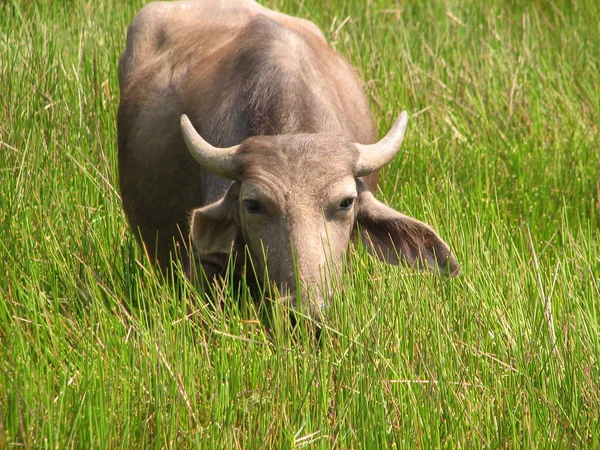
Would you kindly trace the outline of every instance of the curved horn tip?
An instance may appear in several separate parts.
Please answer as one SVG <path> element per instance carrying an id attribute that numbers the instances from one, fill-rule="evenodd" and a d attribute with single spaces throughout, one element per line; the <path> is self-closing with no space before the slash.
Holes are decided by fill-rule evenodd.
<path id="1" fill-rule="evenodd" d="M 187 146 L 190 151 L 192 155 L 197 151 L 192 151 L 192 148 L 197 147 L 198 143 L 203 146 L 205 145 L 204 139 L 199 135 L 196 129 L 186 114 L 182 114 L 180 117 L 180 129 Z"/>
<path id="2" fill-rule="evenodd" d="M 191 121 L 190 120 L 186 114 L 181 114 L 180 119 L 180 125 L 183 127 L 189 125 L 191 125 Z"/>
<path id="3" fill-rule="evenodd" d="M 409 117 L 407 112 L 408 111 L 404 110 L 400 113 L 398 120 L 402 120 L 408 122 Z"/>
<path id="4" fill-rule="evenodd" d="M 235 159 L 235 154 L 240 145 L 224 148 L 215 147 L 205 140 L 198 132 L 186 114 L 180 115 L 180 127 L 184 141 L 191 155 L 203 168 L 227 179 L 234 180 L 238 178 L 239 174 L 239 168 Z"/>
<path id="5" fill-rule="evenodd" d="M 359 157 L 355 171 L 356 176 L 364 176 L 377 170 L 389 162 L 400 149 L 408 123 L 408 113 L 404 110 L 400 114 L 386 135 L 377 143 L 368 145 L 360 144 L 355 144 L 359 152 Z"/>
<path id="6" fill-rule="evenodd" d="M 409 119 L 408 114 L 406 110 L 403 110 L 399 115 L 392 127 L 392 129 L 397 129 L 404 130 L 407 126 L 408 121 Z"/>

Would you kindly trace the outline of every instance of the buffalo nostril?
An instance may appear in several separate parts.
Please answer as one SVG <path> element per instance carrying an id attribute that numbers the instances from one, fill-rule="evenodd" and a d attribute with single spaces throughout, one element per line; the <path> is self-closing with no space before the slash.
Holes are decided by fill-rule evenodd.
<path id="1" fill-rule="evenodd" d="M 290 323 L 292 329 L 296 329 L 302 319 L 307 319 L 303 322 L 314 332 L 316 342 L 320 344 L 323 329 L 322 325 L 324 317 L 323 313 L 324 309 L 324 303 L 321 296 L 316 296 L 309 298 L 303 295 L 301 300 L 299 302 L 296 295 L 290 295 L 281 300 L 289 307 L 289 311 L 288 315 Z"/>
<path id="2" fill-rule="evenodd" d="M 321 320 L 314 319 L 309 322 L 307 331 L 308 331 L 310 337 L 310 333 L 314 332 L 314 337 L 318 346 L 322 343 L 321 338 L 323 329 Z M 303 317 L 303 315 L 299 315 L 296 311 L 290 310 L 289 315 L 288 315 L 291 327 L 291 329 L 295 331 L 297 326 L 299 325 L 299 318 Z"/>
<path id="3" fill-rule="evenodd" d="M 323 310 L 325 309 L 323 300 L 320 295 L 310 299 L 303 295 L 300 301 L 297 300 L 297 296 L 292 294 L 281 298 L 279 302 L 288 307 L 290 311 L 290 317 L 293 316 L 303 317 L 311 319 L 318 324 L 322 322 L 323 318 Z M 297 322 L 297 318 L 295 318 L 295 323 Z"/>

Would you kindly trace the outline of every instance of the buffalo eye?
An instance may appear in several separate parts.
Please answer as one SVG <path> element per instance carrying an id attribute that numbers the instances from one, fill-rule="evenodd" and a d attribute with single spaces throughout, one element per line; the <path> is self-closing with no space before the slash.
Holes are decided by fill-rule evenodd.
<path id="1" fill-rule="evenodd" d="M 246 211 L 250 214 L 256 214 L 262 212 L 262 208 L 261 205 L 258 200 L 252 199 L 247 199 L 243 201 Z"/>
<path id="2" fill-rule="evenodd" d="M 340 210 L 350 210 L 355 201 L 355 197 L 348 197 L 343 200 L 342 201 L 339 206 Z"/>

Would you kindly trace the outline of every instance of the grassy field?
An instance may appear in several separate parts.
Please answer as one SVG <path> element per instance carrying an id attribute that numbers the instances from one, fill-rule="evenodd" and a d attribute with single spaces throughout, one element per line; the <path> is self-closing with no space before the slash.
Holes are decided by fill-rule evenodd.
<path id="1" fill-rule="evenodd" d="M 108 0 L 59 2 L 6 0 L 0 3 L 0 448 L 469 448 L 600 448 L 600 6 L 595 0 L 427 1 L 407 2 L 375 0 L 274 1 L 268 5 L 318 23 L 334 46 L 360 69 L 381 134 L 404 107 L 413 115 L 402 152 L 382 173 L 379 197 L 400 211 L 432 224 L 453 248 L 464 272 L 458 279 L 444 279 L 381 264 L 359 249 L 351 254 L 349 271 L 329 310 L 320 348 L 301 325 L 293 334 L 280 319 L 269 331 L 258 319 L 262 313 L 245 294 L 226 284 L 219 294 L 229 306 L 215 309 L 187 302 L 189 286 L 171 286 L 158 280 L 136 246 L 121 209 L 117 181 L 115 116 L 119 97 L 116 63 L 124 47 L 126 27 L 143 3 Z"/>

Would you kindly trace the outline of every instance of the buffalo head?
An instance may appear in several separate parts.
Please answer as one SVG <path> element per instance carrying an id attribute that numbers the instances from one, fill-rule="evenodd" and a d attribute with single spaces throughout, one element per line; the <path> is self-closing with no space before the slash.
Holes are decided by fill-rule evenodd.
<path id="1" fill-rule="evenodd" d="M 422 269 L 454 275 L 460 270 L 447 244 L 426 224 L 404 215 L 379 202 L 364 185 L 360 178 L 376 171 L 389 162 L 401 147 L 408 119 L 404 111 L 387 135 L 375 145 L 361 145 L 334 134 L 305 134 L 251 137 L 234 147 L 217 149 L 205 141 L 195 130 L 186 115 L 181 116 L 181 127 L 186 144 L 192 156 L 204 168 L 233 182 L 221 200 L 192 212 L 191 239 L 196 251 L 201 253 L 230 252 L 235 244 L 247 247 L 258 278 L 266 276 L 293 308 L 300 304 L 318 319 L 332 287 L 339 279 L 343 257 L 352 238 L 358 236 L 377 257 L 394 265 L 402 261 Z"/>

